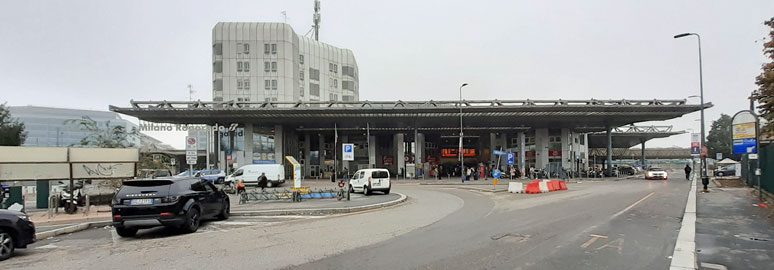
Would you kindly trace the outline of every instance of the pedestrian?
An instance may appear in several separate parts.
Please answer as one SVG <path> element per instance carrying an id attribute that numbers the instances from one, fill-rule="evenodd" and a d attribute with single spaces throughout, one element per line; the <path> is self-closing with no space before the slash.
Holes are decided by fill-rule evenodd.
<path id="1" fill-rule="evenodd" d="M 435 167 L 434 170 L 434 174 L 437 178 L 437 180 L 441 180 L 441 175 L 438 167 Z"/>
<path id="2" fill-rule="evenodd" d="M 692 170 L 690 166 L 686 164 L 685 168 L 684 169 L 687 181 L 688 180 L 690 180 L 690 174 Z"/>
<path id="3" fill-rule="evenodd" d="M 262 173 L 258 178 L 258 185 L 261 189 L 262 193 L 264 191 L 267 185 L 268 181 L 267 176 L 266 178 L 265 173 Z"/>

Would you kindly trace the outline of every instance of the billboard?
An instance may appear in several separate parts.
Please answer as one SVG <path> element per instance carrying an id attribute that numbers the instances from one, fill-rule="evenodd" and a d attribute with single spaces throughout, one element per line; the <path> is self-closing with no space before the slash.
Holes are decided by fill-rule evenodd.
<path id="1" fill-rule="evenodd" d="M 732 142 L 734 154 L 744 154 L 757 153 L 757 116 L 748 110 L 744 110 L 735 114 L 732 120 Z"/>
<path id="2" fill-rule="evenodd" d="M 72 179 L 96 179 L 131 178 L 135 176 L 135 166 L 139 159 L 139 150 L 135 148 L 79 148 L 57 147 L 23 147 L 1 146 L 0 151 L 0 180 L 47 180 L 70 179 L 72 169 Z"/>

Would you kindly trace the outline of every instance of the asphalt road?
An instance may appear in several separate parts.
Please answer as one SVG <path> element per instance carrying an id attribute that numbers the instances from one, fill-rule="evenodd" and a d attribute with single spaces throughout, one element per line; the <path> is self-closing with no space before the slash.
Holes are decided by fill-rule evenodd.
<path id="1" fill-rule="evenodd" d="M 72 265 L 82 269 L 134 269 L 142 267 L 174 269 L 214 268 L 285 269 L 668 269 L 690 185 L 688 181 L 676 177 L 667 181 L 634 179 L 619 181 L 587 182 L 569 185 L 570 190 L 537 195 L 481 192 L 445 186 L 397 185 L 394 190 L 410 197 L 406 203 L 385 209 L 328 217 L 306 218 L 301 217 L 272 220 L 267 217 L 248 220 L 238 219 L 210 223 L 195 234 L 180 235 L 162 228 L 143 232 L 137 238 L 119 239 L 110 228 L 98 228 L 37 243 L 28 250 L 20 250 L 20 256 L 0 264 L 3 269 L 7 265 L 12 269 L 54 269 L 59 266 Z"/>

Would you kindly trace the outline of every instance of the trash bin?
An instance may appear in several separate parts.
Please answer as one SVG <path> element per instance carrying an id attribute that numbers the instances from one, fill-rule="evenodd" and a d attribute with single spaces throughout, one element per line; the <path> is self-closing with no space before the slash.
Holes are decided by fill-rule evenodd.
<path id="1" fill-rule="evenodd" d="M 4 199 L 1 201 L 3 202 L 0 208 L 5 209 L 16 203 L 20 204 L 20 205 L 24 206 L 24 202 L 22 194 L 22 186 L 13 186 L 6 189 L 4 187 L 3 195 Z"/>

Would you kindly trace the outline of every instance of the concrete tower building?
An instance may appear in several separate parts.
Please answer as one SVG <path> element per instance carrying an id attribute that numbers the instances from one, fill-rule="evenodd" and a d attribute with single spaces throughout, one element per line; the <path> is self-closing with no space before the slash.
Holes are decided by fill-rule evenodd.
<path id="1" fill-rule="evenodd" d="M 288 102 L 303 101 L 359 101 L 358 65 L 351 50 L 336 47 L 296 34 L 290 25 L 283 23 L 218 22 L 213 29 L 212 54 L 213 72 L 213 101 L 261 102 L 272 101 Z"/>

